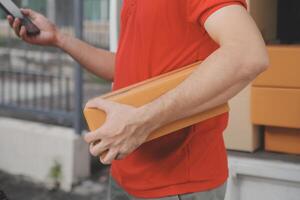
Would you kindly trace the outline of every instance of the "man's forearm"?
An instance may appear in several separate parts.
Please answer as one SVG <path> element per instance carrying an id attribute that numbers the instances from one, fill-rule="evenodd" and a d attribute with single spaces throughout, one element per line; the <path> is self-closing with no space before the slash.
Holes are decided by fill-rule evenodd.
<path id="1" fill-rule="evenodd" d="M 210 109 L 225 103 L 239 92 L 245 87 L 265 68 L 264 61 L 261 61 L 249 63 L 246 58 L 242 58 L 235 52 L 230 52 L 230 49 L 220 48 L 203 62 L 195 71 L 195 72 L 176 88 L 149 104 L 144 106 L 144 108 L 149 114 L 149 122 L 153 123 L 153 126 L 159 127 L 169 123 Z"/>
<path id="2" fill-rule="evenodd" d="M 105 79 L 109 80 L 113 80 L 114 75 L 115 59 L 115 54 L 106 50 L 96 48 L 80 40 L 70 36 L 62 34 L 59 34 L 56 46 L 62 49 L 88 70 L 94 74 Z"/>

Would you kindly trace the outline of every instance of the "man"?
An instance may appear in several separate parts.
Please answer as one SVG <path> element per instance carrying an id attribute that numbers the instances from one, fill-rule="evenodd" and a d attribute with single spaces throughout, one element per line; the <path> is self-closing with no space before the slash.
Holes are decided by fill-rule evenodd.
<path id="1" fill-rule="evenodd" d="M 228 114 L 223 114 L 172 134 L 147 143 L 142 144 L 150 133 L 161 126 L 185 117 L 198 113 L 225 103 L 245 87 L 259 74 L 267 68 L 268 58 L 263 40 L 255 24 L 245 9 L 246 5 L 244 0 L 124 0 L 121 18 L 121 32 L 118 50 L 116 54 L 92 47 L 85 43 L 69 36 L 62 34 L 54 25 L 41 15 L 29 10 L 23 10 L 24 14 L 30 16 L 35 24 L 42 30 L 40 35 L 36 37 L 28 37 L 24 27 L 20 28 L 20 21 L 7 17 L 10 23 L 21 38 L 30 44 L 49 45 L 59 47 L 69 54 L 88 70 L 101 77 L 114 81 L 114 90 L 127 86 L 198 61 L 203 60 L 195 72 L 177 87 L 154 101 L 139 108 L 111 102 L 98 98 L 88 102 L 86 106 L 100 108 L 106 111 L 108 116 L 105 124 L 96 131 L 85 135 L 86 142 L 90 144 L 90 153 L 96 157 L 108 149 L 108 154 L 100 161 L 105 164 L 112 164 L 111 171 L 112 175 L 110 191 L 111 199 L 164 199 L 203 200 L 210 199 L 217 200 L 224 199 L 228 172 L 227 159 L 222 134 L 227 124 Z"/>

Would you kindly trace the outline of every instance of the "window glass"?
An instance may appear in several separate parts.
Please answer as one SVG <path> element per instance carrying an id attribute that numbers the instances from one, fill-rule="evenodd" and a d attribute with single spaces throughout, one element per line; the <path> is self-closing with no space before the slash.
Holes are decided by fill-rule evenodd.
<path id="1" fill-rule="evenodd" d="M 109 0 L 85 0 L 84 3 L 84 9 L 85 19 L 88 20 L 96 21 L 103 20 L 108 20 L 109 10 Z"/>
<path id="2" fill-rule="evenodd" d="M 45 15 L 47 10 L 47 0 L 23 0 L 23 2 L 22 2 L 25 7 L 30 7 L 30 8 L 39 12 Z"/>

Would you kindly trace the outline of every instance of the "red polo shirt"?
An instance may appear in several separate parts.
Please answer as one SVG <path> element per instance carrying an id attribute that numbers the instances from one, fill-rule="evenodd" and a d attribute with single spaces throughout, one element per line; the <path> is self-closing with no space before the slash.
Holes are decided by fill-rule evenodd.
<path id="1" fill-rule="evenodd" d="M 114 89 L 115 90 L 176 69 L 195 62 L 199 60 L 203 60 L 219 47 L 210 37 L 204 29 L 204 22 L 211 14 L 222 7 L 234 4 L 246 5 L 245 0 L 124 0 L 121 16 L 121 32 L 119 46 L 116 58 L 116 65 Z M 155 198 L 187 193 L 203 191 L 215 188 L 225 182 L 228 176 L 227 158 L 222 135 L 223 131 L 227 125 L 228 117 L 227 113 L 192 126 L 142 145 L 124 160 L 113 162 L 111 170 L 113 176 L 120 185 L 131 195 L 142 198 Z"/>

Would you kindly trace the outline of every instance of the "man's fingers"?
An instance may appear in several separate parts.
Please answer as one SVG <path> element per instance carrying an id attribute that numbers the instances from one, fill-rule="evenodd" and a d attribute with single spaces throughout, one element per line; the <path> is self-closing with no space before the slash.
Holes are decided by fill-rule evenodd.
<path id="1" fill-rule="evenodd" d="M 100 157 L 100 161 L 104 164 L 108 165 L 112 163 L 113 159 L 114 161 L 118 154 L 118 152 L 117 148 L 111 148 L 103 159 L 103 157 Z"/>
<path id="2" fill-rule="evenodd" d="M 97 104 L 93 99 L 89 101 L 88 101 L 85 106 L 85 108 L 97 108 Z"/>
<path id="3" fill-rule="evenodd" d="M 26 9 L 22 8 L 20 9 L 23 14 L 31 18 L 31 19 L 35 19 L 37 17 L 38 13 L 30 9 Z"/>
<path id="4" fill-rule="evenodd" d="M 89 144 L 98 140 L 99 140 L 99 139 L 95 132 L 90 132 L 86 134 L 85 133 L 84 138 L 85 142 Z"/>
<path id="5" fill-rule="evenodd" d="M 33 12 L 29 9 L 22 8 L 20 9 L 23 14 L 27 16 L 30 16 L 30 13 Z"/>
<path id="6" fill-rule="evenodd" d="M 97 129 L 96 131 L 90 132 L 84 135 L 84 139 L 86 143 L 91 143 L 102 139 L 103 135 L 104 134 L 105 134 L 102 130 L 102 128 Z"/>
<path id="7" fill-rule="evenodd" d="M 20 30 L 21 23 L 20 18 L 19 20 L 18 18 L 14 20 L 13 24 L 13 28 L 17 36 L 20 36 L 20 32 L 19 34 Z"/>
<path id="8" fill-rule="evenodd" d="M 98 156 L 100 155 L 108 149 L 109 145 L 109 143 L 106 143 L 101 141 L 97 143 L 92 143 L 90 146 L 90 153 L 94 156 Z"/>
<path id="9" fill-rule="evenodd" d="M 112 105 L 113 107 L 113 102 L 99 98 L 94 98 L 96 99 L 93 99 L 87 102 L 87 103 L 85 107 L 86 108 L 97 108 L 102 110 L 106 112 L 107 113 L 108 113 L 111 107 Z"/>
<path id="10" fill-rule="evenodd" d="M 26 33 L 27 35 L 26 30 L 27 29 L 23 26 L 21 26 L 20 33 L 19 32 L 20 37 L 24 40 L 26 39 Z"/>
<path id="11" fill-rule="evenodd" d="M 106 128 L 106 122 L 105 124 L 101 126 L 101 127 L 94 131 L 88 133 L 84 135 L 84 139 L 87 143 L 91 143 L 102 139 L 108 135 L 109 135 L 109 134 Z"/>
<path id="12" fill-rule="evenodd" d="M 12 16 L 10 15 L 8 15 L 7 18 L 8 21 L 10 26 L 12 27 L 13 25 L 14 20 Z"/>
<path id="13" fill-rule="evenodd" d="M 13 27 L 14 29 L 18 28 L 18 25 L 19 27 L 21 23 L 20 19 L 16 18 L 13 22 L 12 28 Z"/>
<path id="14" fill-rule="evenodd" d="M 115 160 L 122 160 L 128 155 L 119 153 L 118 155 L 117 153 L 117 157 L 116 155 Z"/>

